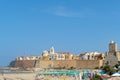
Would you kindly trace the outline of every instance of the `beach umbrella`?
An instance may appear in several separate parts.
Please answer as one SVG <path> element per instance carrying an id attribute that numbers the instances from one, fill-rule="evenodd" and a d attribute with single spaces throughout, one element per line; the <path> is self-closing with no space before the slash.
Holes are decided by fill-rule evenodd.
<path id="1" fill-rule="evenodd" d="M 82 75 L 83 74 L 79 73 L 79 80 L 82 80 Z"/>
<path id="2" fill-rule="evenodd" d="M 115 73 L 110 76 L 120 76 L 120 73 Z"/>
<path id="3" fill-rule="evenodd" d="M 93 78 L 93 74 L 91 72 L 89 75 L 90 78 Z"/>

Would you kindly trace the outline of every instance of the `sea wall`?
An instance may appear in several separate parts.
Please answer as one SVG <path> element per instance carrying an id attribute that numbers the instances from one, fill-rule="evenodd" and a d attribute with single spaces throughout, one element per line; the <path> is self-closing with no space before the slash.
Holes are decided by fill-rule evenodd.
<path id="1" fill-rule="evenodd" d="M 39 61 L 40 66 L 38 67 L 43 68 L 68 68 L 72 67 L 76 68 L 87 69 L 100 68 L 102 65 L 103 67 L 103 62 L 105 61 L 101 60 L 52 60 L 54 61 L 50 60 L 52 61 L 46 60 L 43 60 Z"/>
<path id="2" fill-rule="evenodd" d="M 36 64 L 35 60 L 16 60 L 15 63 L 14 67 L 29 68 L 31 68 L 35 67 L 35 62 Z"/>
<path id="3" fill-rule="evenodd" d="M 76 65 L 77 63 L 76 68 L 87 69 L 100 68 L 102 65 L 103 67 L 103 60 L 77 60 L 76 63 Z"/>
<path id="4" fill-rule="evenodd" d="M 104 61 L 102 60 L 41 60 L 37 61 L 33 60 L 17 60 L 19 61 L 15 61 L 15 67 L 30 68 L 36 67 L 37 68 L 69 68 L 73 67 L 74 68 L 89 69 L 100 68 L 102 65 L 103 67 Z"/>

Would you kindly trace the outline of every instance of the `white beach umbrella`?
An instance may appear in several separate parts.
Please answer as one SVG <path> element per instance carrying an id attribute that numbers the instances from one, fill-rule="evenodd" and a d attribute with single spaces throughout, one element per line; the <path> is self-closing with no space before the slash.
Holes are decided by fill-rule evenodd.
<path id="1" fill-rule="evenodd" d="M 120 76 L 120 73 L 115 73 L 110 76 Z"/>

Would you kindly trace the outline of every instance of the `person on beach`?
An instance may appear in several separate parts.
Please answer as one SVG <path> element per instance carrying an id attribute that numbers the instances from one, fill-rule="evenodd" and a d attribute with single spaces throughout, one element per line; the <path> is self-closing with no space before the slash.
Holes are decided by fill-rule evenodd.
<path id="1" fill-rule="evenodd" d="M 4 72 L 0 72 L 2 73 L 2 76 L 4 76 Z"/>

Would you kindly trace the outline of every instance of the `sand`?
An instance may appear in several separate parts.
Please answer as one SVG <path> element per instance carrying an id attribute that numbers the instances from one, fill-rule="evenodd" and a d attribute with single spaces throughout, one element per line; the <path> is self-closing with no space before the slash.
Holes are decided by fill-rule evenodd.
<path id="1" fill-rule="evenodd" d="M 0 80 L 35 80 L 35 75 L 37 74 L 33 73 L 18 73 L 16 74 L 3 74 L 5 75 L 0 74 Z"/>
<path id="2" fill-rule="evenodd" d="M 120 77 L 112 77 L 107 80 L 120 80 Z"/>
<path id="3" fill-rule="evenodd" d="M 35 80 L 35 78 L 36 74 L 34 73 L 24 73 L 26 74 L 22 73 L 18 73 L 20 74 L 3 74 L 5 75 L 0 74 L 0 80 Z M 39 80 L 74 80 L 76 79 L 72 77 L 68 77 L 65 79 L 63 76 L 59 77 L 55 77 L 45 76 L 44 79 L 38 79 Z M 37 80 L 37 79 L 36 79 L 36 80 Z"/>
<path id="4" fill-rule="evenodd" d="M 0 80 L 75 80 L 77 79 L 74 77 L 62 76 L 56 77 L 58 76 L 51 77 L 53 76 L 44 76 L 41 78 L 36 79 L 38 78 L 36 77 L 35 79 L 36 74 L 34 73 L 19 73 L 15 74 L 3 74 L 5 75 L 0 74 Z"/>

